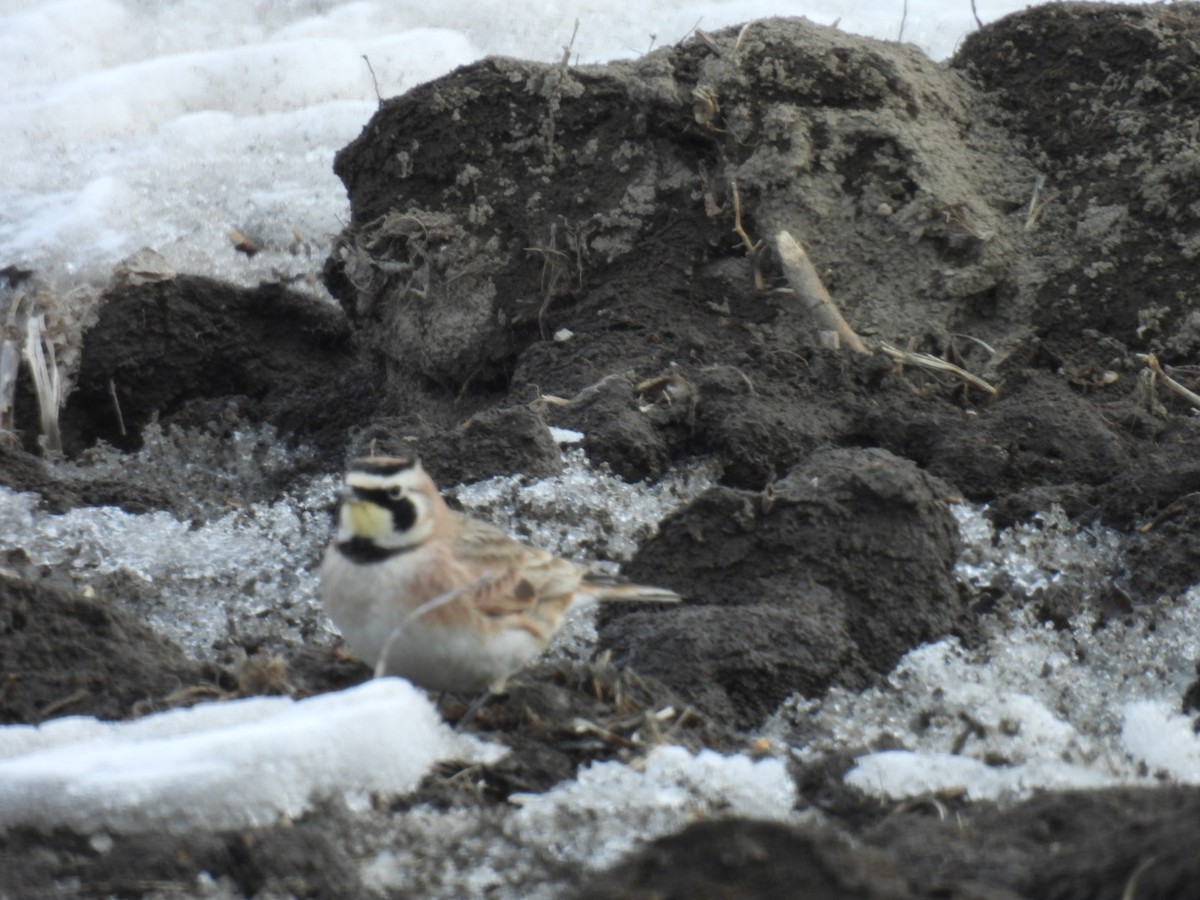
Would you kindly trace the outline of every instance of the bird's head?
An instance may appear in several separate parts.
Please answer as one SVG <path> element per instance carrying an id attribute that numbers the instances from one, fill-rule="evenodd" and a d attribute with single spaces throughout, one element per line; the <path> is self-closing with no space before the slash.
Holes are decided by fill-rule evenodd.
<path id="1" fill-rule="evenodd" d="M 418 547 L 430 536 L 434 525 L 434 513 L 439 493 L 416 457 L 370 457 L 354 460 L 347 470 L 339 511 L 338 544 L 369 555 L 373 549 L 381 558 Z"/>

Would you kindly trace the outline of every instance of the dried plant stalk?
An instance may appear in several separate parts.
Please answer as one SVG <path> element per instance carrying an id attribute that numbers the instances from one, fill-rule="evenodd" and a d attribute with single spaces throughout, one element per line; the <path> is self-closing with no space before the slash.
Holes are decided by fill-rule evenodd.
<path id="1" fill-rule="evenodd" d="M 734 231 L 739 237 L 746 249 L 747 256 L 751 262 L 756 291 L 761 292 L 765 291 L 767 287 L 766 280 L 761 270 L 761 253 L 764 246 L 764 241 L 753 242 L 744 228 L 742 220 L 743 210 L 740 193 L 736 181 L 731 181 L 730 185 L 732 197 L 734 216 Z"/>
<path id="2" fill-rule="evenodd" d="M 30 316 L 26 324 L 26 337 L 25 356 L 34 380 L 35 391 L 38 400 L 44 449 L 51 452 L 61 452 L 62 446 L 58 418 L 62 390 L 62 386 L 56 361 L 53 345 L 49 340 L 42 340 L 45 329 L 45 313 Z"/>
<path id="3" fill-rule="evenodd" d="M 19 369 L 20 353 L 16 342 L 6 338 L 0 345 L 0 432 L 11 431 L 14 427 L 15 394 Z"/>
<path id="4" fill-rule="evenodd" d="M 894 359 L 900 362 L 929 370 L 949 373 L 978 388 L 993 396 L 998 393 L 998 389 L 983 379 L 952 363 L 929 354 L 902 350 L 886 342 L 881 342 L 880 349 Z"/>
<path id="5" fill-rule="evenodd" d="M 822 345 L 836 349 L 843 345 L 857 353 L 868 355 L 872 352 L 843 317 L 821 280 L 814 266 L 804 250 L 788 231 L 782 230 L 776 236 L 776 245 L 784 272 L 789 283 L 816 321 L 820 332 L 819 338 Z"/>
<path id="6" fill-rule="evenodd" d="M 1192 391 L 1166 373 L 1156 355 L 1152 353 L 1144 356 L 1148 368 L 1156 379 L 1160 380 L 1168 389 L 1184 399 L 1196 410 L 1200 410 L 1200 395 Z"/>

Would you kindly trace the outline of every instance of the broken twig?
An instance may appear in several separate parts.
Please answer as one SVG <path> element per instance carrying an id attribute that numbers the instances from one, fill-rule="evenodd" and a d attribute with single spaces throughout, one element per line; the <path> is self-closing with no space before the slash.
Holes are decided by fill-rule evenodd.
<path id="1" fill-rule="evenodd" d="M 792 288 L 817 322 L 822 345 L 836 350 L 842 345 L 859 354 L 869 355 L 871 351 L 843 317 L 821 280 L 811 261 L 801 246 L 785 229 L 776 234 L 776 246 L 785 275 Z"/>

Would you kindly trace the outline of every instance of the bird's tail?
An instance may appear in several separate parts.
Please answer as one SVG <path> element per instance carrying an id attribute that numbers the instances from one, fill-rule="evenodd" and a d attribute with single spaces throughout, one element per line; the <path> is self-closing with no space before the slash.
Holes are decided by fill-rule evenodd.
<path id="1" fill-rule="evenodd" d="M 579 590 L 591 599 L 602 601 L 650 602 L 680 602 L 683 598 L 678 594 L 668 589 L 632 583 L 621 577 L 592 572 L 587 574 L 581 582 Z"/>

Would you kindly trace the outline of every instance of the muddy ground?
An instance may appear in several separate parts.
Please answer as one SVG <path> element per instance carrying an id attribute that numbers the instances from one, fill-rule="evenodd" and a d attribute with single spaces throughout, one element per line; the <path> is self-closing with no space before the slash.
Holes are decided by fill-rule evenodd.
<path id="1" fill-rule="evenodd" d="M 684 607 L 605 614 L 599 634 L 620 670 L 546 666 L 467 726 L 511 742 L 516 751 L 466 793 L 439 774 L 406 803 L 502 805 L 511 792 L 546 789 L 590 759 L 638 751 L 612 745 L 580 750 L 565 725 L 578 715 L 644 736 L 645 712 L 671 703 L 694 709 L 685 744 L 737 750 L 788 695 L 871 684 L 913 646 L 949 633 L 974 641 L 983 598 L 968 596 L 952 576 L 960 541 L 946 501 L 986 502 L 999 525 L 1058 504 L 1080 522 L 1101 521 L 1127 534 L 1126 567 L 1113 582 L 1102 616 L 1134 615 L 1200 581 L 1200 418 L 1164 376 L 1195 387 L 1200 339 L 1200 6 L 1058 5 L 1014 15 L 969 35 L 949 64 L 934 64 L 913 47 L 868 40 L 797 20 L 772 20 L 687 39 L 635 61 L 582 69 L 489 58 L 386 102 L 335 164 L 350 194 L 353 215 L 323 273 L 341 308 L 273 284 L 246 291 L 193 275 L 112 290 L 85 338 L 77 385 L 61 418 L 69 456 L 102 440 L 131 451 L 152 420 L 220 437 L 239 421 L 265 421 L 313 449 L 294 476 L 336 471 L 355 447 L 415 447 L 443 484 L 512 472 L 545 473 L 559 464 L 547 425 L 583 430 L 588 456 L 634 481 L 699 455 L 720 461 L 721 483 L 666 523 L 625 570 L 686 594 Z M 1187 897 L 1200 874 L 1190 837 L 1200 825 L 1200 792 L 1187 788 L 1046 794 L 1012 807 L 950 800 L 890 810 L 841 786 L 848 759 L 796 773 L 803 803 L 827 814 L 826 832 L 750 822 L 707 822 L 656 843 L 579 891 L 589 897 L 779 896 L 783 884 L 831 897 L 1126 897 Z M 367 669 L 327 648 L 277 644 L 287 675 L 193 660 L 112 604 L 118 581 L 91 598 L 8 547 L 0 604 L 0 720 L 31 723 L 69 712 L 122 718 L 178 702 L 180 685 L 209 685 L 209 696 L 328 690 L 368 677 Z M 343 816 L 327 810 L 289 828 L 185 838 L 120 837 L 106 854 L 74 834 L 0 837 L 0 871 L 11 896 L 189 894 L 203 870 L 245 895 L 349 896 L 363 891 Z M 193 514 L 167 480 L 55 478 L 35 456 L 36 411 L 28 394 L 18 408 L 26 446 L 0 449 L 0 480 L 59 511 L 86 503 Z M 774 237 L 785 229 L 804 245 L 836 302 L 873 353 L 829 349 L 782 275 Z M 882 352 L 882 342 L 958 364 L 986 387 Z M 1012 597 L 1065 621 L 1082 597 Z M 277 497 L 286 477 L 244 484 L 245 497 Z"/>

